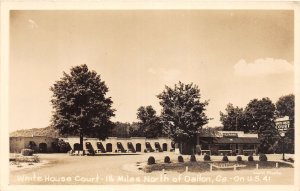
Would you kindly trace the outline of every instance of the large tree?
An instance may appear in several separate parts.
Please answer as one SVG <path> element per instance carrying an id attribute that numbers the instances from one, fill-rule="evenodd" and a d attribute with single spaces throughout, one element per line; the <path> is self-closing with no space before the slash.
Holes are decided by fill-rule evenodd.
<path id="1" fill-rule="evenodd" d="M 281 148 L 280 144 L 284 144 L 285 146 L 285 151 L 288 152 L 293 153 L 294 151 L 294 128 L 295 108 L 295 96 L 292 94 L 291 94 L 284 96 L 280 97 L 278 101 L 276 103 L 276 117 L 283 117 L 288 116 L 290 121 L 290 125 L 285 135 L 284 142 L 284 143 L 281 142 L 282 140 L 279 141 L 279 146 L 278 150 L 280 150 L 281 152 L 282 146 Z"/>
<path id="2" fill-rule="evenodd" d="M 245 117 L 247 121 L 247 130 L 250 132 L 258 133 L 260 142 L 259 151 L 263 153 L 271 153 L 275 150 L 272 148 L 275 142 L 278 138 L 278 134 L 276 128 L 275 130 L 275 125 L 274 121 L 275 117 L 275 106 L 269 98 L 263 98 L 259 100 L 258 99 L 254 99 L 249 102 L 245 109 Z"/>
<path id="3" fill-rule="evenodd" d="M 108 88 L 97 73 L 88 69 L 87 65 L 82 65 L 78 66 L 72 67 L 69 74 L 63 72 L 63 76 L 60 80 L 56 81 L 50 89 L 53 93 L 51 101 L 53 108 L 52 125 L 59 130 L 61 134 L 64 134 L 80 136 L 80 144 L 82 149 L 83 141 L 83 136 L 94 136 L 102 139 L 106 138 L 109 129 L 112 125 L 110 119 L 114 114 L 115 109 L 112 109 L 112 102 L 111 98 L 106 96 Z"/>
<path id="4" fill-rule="evenodd" d="M 292 94 L 291 94 L 284 96 L 280 97 L 278 101 L 276 103 L 276 115 L 279 117 L 289 116 L 289 119 L 293 121 L 294 121 L 295 105 L 295 96 Z"/>
<path id="5" fill-rule="evenodd" d="M 246 127 L 245 129 L 246 123 L 245 117 L 243 109 L 244 108 L 234 107 L 233 104 L 229 103 L 226 108 L 224 113 L 222 112 L 220 112 L 220 120 L 223 126 L 223 130 L 234 131 L 247 131 Z"/>
<path id="6" fill-rule="evenodd" d="M 163 136 L 163 127 L 161 119 L 156 114 L 156 112 L 152 106 L 141 106 L 138 110 L 137 114 L 137 118 L 139 121 L 138 123 L 139 127 L 138 132 L 139 130 L 140 134 L 144 134 L 145 137 L 150 138 L 156 138 L 160 136 Z"/>
<path id="7" fill-rule="evenodd" d="M 172 140 L 181 145 L 181 153 L 182 151 L 182 142 L 186 143 L 193 144 L 199 131 L 204 125 L 208 123 L 208 118 L 205 113 L 206 107 L 208 105 L 208 101 L 201 102 L 200 97 L 200 90 L 197 85 L 192 84 L 194 83 L 187 84 L 180 82 L 172 88 L 166 86 L 163 92 L 157 96 L 160 100 L 160 105 L 163 107 L 161 115 L 163 121 L 164 129 L 165 133 L 170 136 Z"/>

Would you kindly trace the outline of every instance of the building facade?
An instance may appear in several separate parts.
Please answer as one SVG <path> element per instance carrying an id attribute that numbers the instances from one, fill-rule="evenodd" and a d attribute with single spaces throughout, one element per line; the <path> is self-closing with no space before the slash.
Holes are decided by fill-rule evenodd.
<path id="1" fill-rule="evenodd" d="M 42 153 L 55 152 L 55 148 L 57 147 L 58 139 L 56 138 L 41 136 L 33 136 L 31 137 L 10 137 L 10 152 L 13 153 L 17 153 L 21 152 L 22 149 L 27 148 L 33 149 L 35 152 Z"/>
<path id="2" fill-rule="evenodd" d="M 257 154 L 257 150 L 259 143 L 258 134 L 253 134 L 245 133 L 242 131 L 217 131 L 216 133 L 208 135 L 199 134 L 195 144 L 189 146 L 188 150 L 192 151 L 192 153 L 200 154 L 219 155 L 244 155 Z M 114 137 L 109 137 L 103 141 L 96 138 L 83 138 L 83 149 L 87 151 L 91 151 L 94 153 L 104 153 L 127 152 L 156 152 L 172 151 L 176 150 L 175 144 L 171 139 L 164 137 L 150 139 L 143 137 L 120 138 Z M 33 136 L 31 137 L 10 137 L 10 153 L 19 152 L 24 148 L 30 148 L 39 153 L 45 153 L 58 152 L 58 146 L 60 140 L 67 144 L 68 150 L 80 150 L 80 141 L 79 137 L 57 138 L 38 136 Z"/>
<path id="3" fill-rule="evenodd" d="M 213 135 L 207 136 L 199 134 L 197 138 L 197 145 L 201 148 L 198 148 L 198 152 L 202 154 L 206 153 L 212 155 L 244 155 L 257 154 L 257 150 L 259 143 L 258 134 L 255 134 L 245 133 L 242 131 L 218 131 Z"/>

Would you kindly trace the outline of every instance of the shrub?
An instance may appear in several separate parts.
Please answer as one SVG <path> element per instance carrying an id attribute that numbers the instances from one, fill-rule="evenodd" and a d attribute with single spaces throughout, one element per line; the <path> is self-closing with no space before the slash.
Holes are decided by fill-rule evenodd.
<path id="1" fill-rule="evenodd" d="M 152 156 L 151 155 L 148 159 L 148 165 L 156 164 L 155 163 L 155 158 Z"/>
<path id="2" fill-rule="evenodd" d="M 184 160 L 182 156 L 178 156 L 178 162 L 181 162 L 179 163 L 184 162 Z"/>
<path id="3" fill-rule="evenodd" d="M 144 149 L 144 153 L 147 153 L 147 149 Z"/>
<path id="4" fill-rule="evenodd" d="M 165 156 L 164 161 L 164 163 L 170 163 L 171 161 L 170 162 L 170 157 L 169 156 Z"/>
<path id="5" fill-rule="evenodd" d="M 237 156 L 237 161 L 240 162 L 242 161 L 242 157 L 241 156 Z"/>
<path id="6" fill-rule="evenodd" d="M 191 163 L 192 162 L 196 162 L 196 158 L 195 155 L 191 155 L 190 158 Z"/>
<path id="7" fill-rule="evenodd" d="M 248 156 L 248 153 L 246 152 L 245 151 L 244 156 Z"/>
<path id="8" fill-rule="evenodd" d="M 210 161 L 211 159 L 210 155 L 206 154 L 204 156 L 204 161 Z"/>
<path id="9" fill-rule="evenodd" d="M 229 161 L 227 155 L 224 155 L 222 159 L 222 161 L 227 162 Z"/>
<path id="10" fill-rule="evenodd" d="M 232 152 L 232 156 L 236 156 L 236 152 Z"/>
<path id="11" fill-rule="evenodd" d="M 252 155 L 251 155 L 249 156 L 248 157 L 248 161 L 251 161 L 249 162 L 254 161 L 254 159 Z"/>
<path id="12" fill-rule="evenodd" d="M 266 155 L 264 154 L 260 154 L 259 159 L 259 161 L 267 161 L 268 160 Z"/>
<path id="13" fill-rule="evenodd" d="M 22 155 L 25 156 L 32 156 L 34 151 L 31 149 L 22 149 L 21 152 Z"/>
<path id="14" fill-rule="evenodd" d="M 293 163 L 294 163 L 294 159 L 292 158 L 288 158 L 287 161 Z"/>

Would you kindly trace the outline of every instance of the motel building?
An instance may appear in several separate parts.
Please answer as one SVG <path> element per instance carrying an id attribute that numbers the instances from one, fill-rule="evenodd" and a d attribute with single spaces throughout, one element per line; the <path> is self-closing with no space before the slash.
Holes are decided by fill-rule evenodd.
<path id="1" fill-rule="evenodd" d="M 213 135 L 203 135 L 199 134 L 197 137 L 197 143 L 196 150 L 197 152 L 197 147 L 201 147 L 200 148 L 201 155 L 205 153 L 211 155 L 244 155 L 257 154 L 257 150 L 259 143 L 258 134 L 255 134 L 245 133 L 242 131 L 218 131 Z"/>
<path id="2" fill-rule="evenodd" d="M 195 154 L 224 155 L 242 155 L 257 154 L 257 150 L 259 142 L 257 134 L 244 133 L 243 131 L 218 131 L 211 135 L 207 135 L 199 134 L 197 137 L 196 150 Z M 99 153 L 131 153 L 154 152 L 169 152 L 178 151 L 176 144 L 171 139 L 164 137 L 150 139 L 143 137 L 120 138 L 114 137 L 109 137 L 103 141 L 96 138 L 83 138 L 83 148 L 87 154 L 88 152 Z M 30 148 L 39 153 L 50 153 L 57 152 L 57 149 L 58 141 L 64 141 L 67 145 L 69 150 L 76 151 L 80 150 L 80 141 L 79 137 L 57 138 L 35 136 L 30 137 L 10 137 L 10 153 L 20 152 L 24 148 Z"/>

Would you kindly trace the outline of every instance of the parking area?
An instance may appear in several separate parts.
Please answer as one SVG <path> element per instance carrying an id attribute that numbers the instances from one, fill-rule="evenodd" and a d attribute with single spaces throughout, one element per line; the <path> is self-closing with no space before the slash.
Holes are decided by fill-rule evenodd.
<path id="1" fill-rule="evenodd" d="M 139 169 L 147 160 L 149 156 L 154 156 L 157 162 L 163 161 L 165 156 L 169 156 L 173 162 L 177 162 L 177 155 L 173 152 L 167 152 L 163 153 L 142 153 L 139 155 L 113 155 L 91 156 L 70 156 L 66 154 L 40 154 L 41 163 L 46 162 L 44 165 L 33 166 L 29 168 L 11 168 L 10 179 L 10 184 L 177 184 L 252 184 L 292 184 L 294 168 L 289 168 L 249 170 L 239 170 L 238 176 L 231 171 L 218 171 L 201 173 L 193 173 L 189 172 L 181 173 L 170 171 L 146 173 Z M 281 155 L 268 155 L 269 160 L 279 160 Z M 221 160 L 222 156 L 212 156 L 212 160 Z M 186 180 L 180 178 L 180 181 L 174 182 L 175 179 L 184 176 Z M 203 156 L 196 156 L 198 161 L 203 160 Z M 236 160 L 235 156 L 229 156 L 229 160 Z M 183 156 L 185 161 L 189 161 L 189 156 Z M 243 156 L 243 160 L 247 160 L 247 156 Z M 258 156 L 254 156 L 254 160 L 258 160 Z M 222 177 L 227 177 L 221 181 Z"/>

